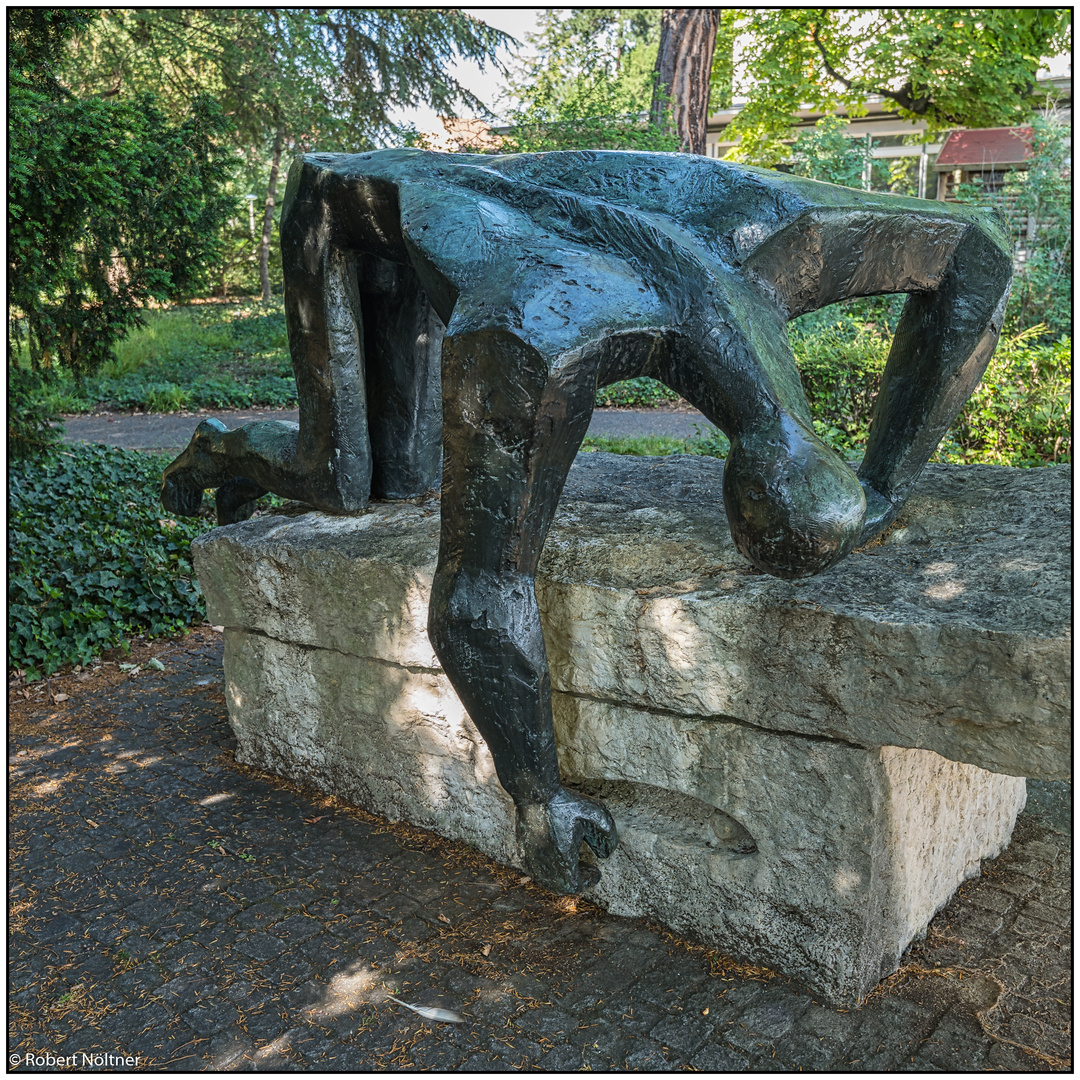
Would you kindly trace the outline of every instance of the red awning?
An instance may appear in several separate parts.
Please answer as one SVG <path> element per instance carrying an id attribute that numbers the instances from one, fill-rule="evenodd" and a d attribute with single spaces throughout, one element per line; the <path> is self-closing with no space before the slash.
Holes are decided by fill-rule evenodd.
<path id="1" fill-rule="evenodd" d="M 1033 129 L 1029 127 L 1014 128 L 997 128 L 954 131 L 947 138 L 935 162 L 935 168 L 979 168 L 990 169 L 1004 165 L 1013 165 L 1023 163 L 1031 157 Z"/>

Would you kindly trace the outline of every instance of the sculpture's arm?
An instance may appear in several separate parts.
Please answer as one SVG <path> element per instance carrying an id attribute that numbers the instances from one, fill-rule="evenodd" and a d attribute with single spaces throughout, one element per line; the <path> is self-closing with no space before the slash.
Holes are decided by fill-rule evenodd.
<path id="1" fill-rule="evenodd" d="M 827 201 L 805 212 L 788 226 L 769 236 L 745 258 L 741 273 L 771 297 L 788 319 L 847 298 L 902 292 L 909 294 L 895 337 L 875 405 L 867 450 L 859 474 L 867 501 L 866 520 L 859 539 L 864 543 L 893 521 L 937 445 L 980 379 L 998 338 L 1011 275 L 1009 239 L 992 212 L 830 188 Z M 807 203 L 820 197 L 815 183 L 801 181 Z"/>
<path id="2" fill-rule="evenodd" d="M 997 228 L 974 225 L 966 231 L 934 292 L 909 295 L 896 332 L 873 411 L 870 436 L 859 475 L 868 499 L 867 519 L 859 542 L 866 542 L 889 525 L 905 502 L 927 461 L 979 382 L 997 343 L 1012 275 L 1011 257 Z"/>

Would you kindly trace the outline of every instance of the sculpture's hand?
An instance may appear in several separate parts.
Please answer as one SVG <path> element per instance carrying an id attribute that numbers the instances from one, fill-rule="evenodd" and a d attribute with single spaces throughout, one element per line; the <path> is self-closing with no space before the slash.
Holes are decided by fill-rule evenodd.
<path id="1" fill-rule="evenodd" d="M 611 816 L 599 802 L 561 788 L 547 804 L 518 804 L 517 838 L 524 855 L 525 868 L 534 880 L 557 892 L 576 895 L 599 879 L 595 869 L 579 866 L 579 854 L 582 842 L 586 842 L 597 855 L 605 858 L 613 852 L 618 842 L 617 829 Z"/>
<path id="2" fill-rule="evenodd" d="M 855 546 L 860 546 L 868 542 L 887 528 L 895 518 L 900 507 L 875 489 L 865 479 L 860 479 L 866 500 L 866 513 L 862 530 Z"/>
<path id="3" fill-rule="evenodd" d="M 162 506 L 169 512 L 185 516 L 195 516 L 198 512 L 202 501 L 204 489 L 217 486 L 224 481 L 213 453 L 213 438 L 228 432 L 226 426 L 216 419 L 207 419 L 199 424 L 189 445 L 164 471 L 161 495 Z"/>

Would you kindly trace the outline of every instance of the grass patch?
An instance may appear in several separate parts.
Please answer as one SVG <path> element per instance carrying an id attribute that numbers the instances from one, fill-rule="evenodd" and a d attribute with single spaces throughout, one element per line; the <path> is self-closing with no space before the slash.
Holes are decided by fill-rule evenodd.
<path id="1" fill-rule="evenodd" d="M 586 436 L 581 445 L 582 451 L 601 451 L 632 456 L 702 455 L 725 458 L 729 449 L 729 442 L 723 434 L 715 429 L 709 428 L 704 435 L 686 438 L 659 436 L 627 437 L 599 436 Z"/>
<path id="2" fill-rule="evenodd" d="M 114 357 L 96 375 L 81 380 L 60 372 L 48 390 L 47 403 L 58 412 L 79 414 L 102 408 L 172 412 L 203 408 L 296 407 L 297 391 L 289 356 L 283 302 L 279 299 L 267 304 L 255 301 L 232 305 L 194 305 L 146 312 L 146 326 L 136 329 L 114 349 Z"/>

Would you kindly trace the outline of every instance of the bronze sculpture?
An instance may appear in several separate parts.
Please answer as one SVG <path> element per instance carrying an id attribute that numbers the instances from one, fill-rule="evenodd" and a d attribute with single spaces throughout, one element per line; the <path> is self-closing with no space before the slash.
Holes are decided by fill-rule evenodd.
<path id="1" fill-rule="evenodd" d="M 419 496 L 436 484 L 442 460 L 442 532 L 428 630 L 443 667 L 492 753 L 500 781 L 515 800 L 525 865 L 536 879 L 561 892 L 581 890 L 580 844 L 608 855 L 617 841 L 614 823 L 600 804 L 561 787 L 551 719 L 550 681 L 532 579 L 567 473 L 589 424 L 597 386 L 642 374 L 656 377 L 696 405 L 732 441 L 722 488 L 734 542 L 758 568 L 784 578 L 820 573 L 891 524 L 941 437 L 977 384 L 996 344 L 1011 277 L 1010 243 L 997 218 L 986 211 L 863 192 L 689 155 L 577 152 L 491 157 L 404 150 L 303 157 L 291 169 L 281 225 L 287 321 L 300 401 L 300 423 L 253 422 L 231 433 L 213 419 L 200 424 L 189 448 L 166 469 L 161 500 L 171 513 L 195 514 L 205 488 L 215 488 L 219 524 L 241 521 L 268 490 L 333 513 L 361 509 L 369 499 Z M 857 475 L 815 435 L 785 329 L 790 318 L 849 297 L 909 293 L 884 374 L 866 454 Z"/>

